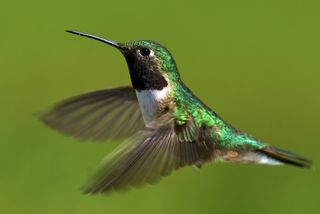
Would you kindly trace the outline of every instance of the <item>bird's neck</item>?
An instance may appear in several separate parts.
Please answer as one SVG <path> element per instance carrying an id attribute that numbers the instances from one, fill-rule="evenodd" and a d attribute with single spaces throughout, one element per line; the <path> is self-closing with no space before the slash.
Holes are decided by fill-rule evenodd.
<path id="1" fill-rule="evenodd" d="M 141 91 L 136 90 L 136 93 L 140 107 L 144 121 L 146 124 L 148 123 L 159 116 L 166 104 L 169 98 L 170 90 L 170 86 L 166 86 L 161 89 L 162 90 L 153 89 L 139 90 Z"/>

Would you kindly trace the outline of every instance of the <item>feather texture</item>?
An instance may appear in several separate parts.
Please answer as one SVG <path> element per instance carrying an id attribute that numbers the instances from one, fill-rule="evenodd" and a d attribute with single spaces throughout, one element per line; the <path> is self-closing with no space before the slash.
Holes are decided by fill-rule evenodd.
<path id="1" fill-rule="evenodd" d="M 60 103 L 41 116 L 42 121 L 50 127 L 68 135 L 83 139 L 91 139 L 100 141 L 112 138 L 123 138 L 131 136 L 136 132 L 144 127 L 144 124 L 137 99 L 135 91 L 132 87 L 127 86 L 117 88 L 97 91 L 74 97 L 66 100 Z"/>
<path id="2" fill-rule="evenodd" d="M 202 136 L 194 135 L 193 140 L 189 143 L 190 137 L 183 139 L 179 137 L 181 130 L 186 133 L 187 128 L 177 129 L 174 118 L 170 111 L 159 118 L 152 121 L 141 131 L 136 134 L 127 142 L 122 145 L 112 153 L 102 162 L 95 175 L 87 184 L 84 188 L 84 193 L 89 193 L 108 192 L 112 190 L 124 190 L 131 186 L 135 187 L 144 185 L 146 183 L 152 184 L 158 181 L 163 176 L 167 176 L 173 171 L 178 169 L 184 166 L 202 163 L 207 161 L 212 157 L 213 146 L 212 141 L 208 142 Z"/>

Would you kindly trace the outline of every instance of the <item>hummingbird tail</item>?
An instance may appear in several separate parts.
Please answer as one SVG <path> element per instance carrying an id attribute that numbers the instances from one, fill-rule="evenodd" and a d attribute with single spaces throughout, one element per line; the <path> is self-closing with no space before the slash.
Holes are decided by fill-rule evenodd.
<path id="1" fill-rule="evenodd" d="M 287 164 L 299 167 L 306 168 L 310 168 L 312 164 L 312 161 L 308 160 L 308 159 L 292 153 L 272 146 L 267 146 L 265 147 L 257 150 L 257 152 L 270 159 L 278 162 L 283 164 Z"/>

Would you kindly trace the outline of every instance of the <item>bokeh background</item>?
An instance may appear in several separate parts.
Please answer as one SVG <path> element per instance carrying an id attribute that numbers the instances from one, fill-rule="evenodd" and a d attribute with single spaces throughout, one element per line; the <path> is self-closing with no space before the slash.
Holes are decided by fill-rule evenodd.
<path id="1" fill-rule="evenodd" d="M 105 1 L 61 0 L 51 1 L 30 0 L 26 1 L 5 1 L 1 3 L 0 22 L 1 26 L 0 43 L 0 171 L 0 213 L 140 213 L 292 213 L 320 213 L 320 176 L 318 165 L 320 158 L 319 126 L 320 116 L 320 96 L 319 27 L 320 15 L 317 1 L 296 1 L 288 0 L 272 1 L 238 0 L 220 1 Z M 104 156 L 117 146 L 118 142 L 99 144 L 84 142 L 62 135 L 47 128 L 38 121 L 34 114 L 65 98 L 86 92 L 130 84 L 126 62 L 118 51 L 102 43 L 65 33 L 68 28 L 95 34 L 120 42 L 141 39 L 151 39 L 162 43 L 170 49 L 176 60 L 185 83 L 201 98 L 224 118 L 238 128 L 266 142 L 307 156 L 315 161 L 314 166 L 310 171 L 287 166 L 279 167 L 248 165 L 214 164 L 199 170 L 189 167 L 174 173 L 156 185 L 120 194 L 90 196 L 81 194 L 79 189 L 91 172 Z"/>

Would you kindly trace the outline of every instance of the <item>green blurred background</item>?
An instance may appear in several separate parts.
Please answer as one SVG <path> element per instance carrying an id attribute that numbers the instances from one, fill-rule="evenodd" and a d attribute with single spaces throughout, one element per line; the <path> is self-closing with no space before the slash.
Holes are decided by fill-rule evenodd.
<path id="1" fill-rule="evenodd" d="M 182 1 L 82 1 L 51 1 L 29 0 L 25 1 L 4 1 L 1 5 L 0 22 L 1 26 L 0 45 L 0 91 L 1 95 L 0 128 L 0 213 L 176 213 L 320 213 L 320 175 L 317 166 L 319 162 L 320 80 L 319 44 L 320 24 L 319 4 L 315 1 L 262 1 L 246 0 L 194 2 Z M 117 41 L 129 41 L 139 39 L 150 39 L 158 41 L 168 47 L 174 55 L 185 83 L 201 98 L 224 118 L 240 129 L 266 142 L 307 156 L 314 160 L 315 166 L 310 171 L 287 166 L 279 167 L 248 165 L 216 164 L 197 170 L 191 167 L 183 169 L 162 180 L 159 184 L 121 194 L 91 196 L 81 194 L 79 189 L 93 169 L 105 155 L 117 146 L 117 142 L 98 144 L 80 141 L 60 134 L 47 128 L 38 121 L 34 114 L 65 98 L 86 92 L 130 84 L 126 63 L 120 53 L 111 47 L 95 41 L 65 33 L 66 29 L 78 30 L 102 36 Z"/>

